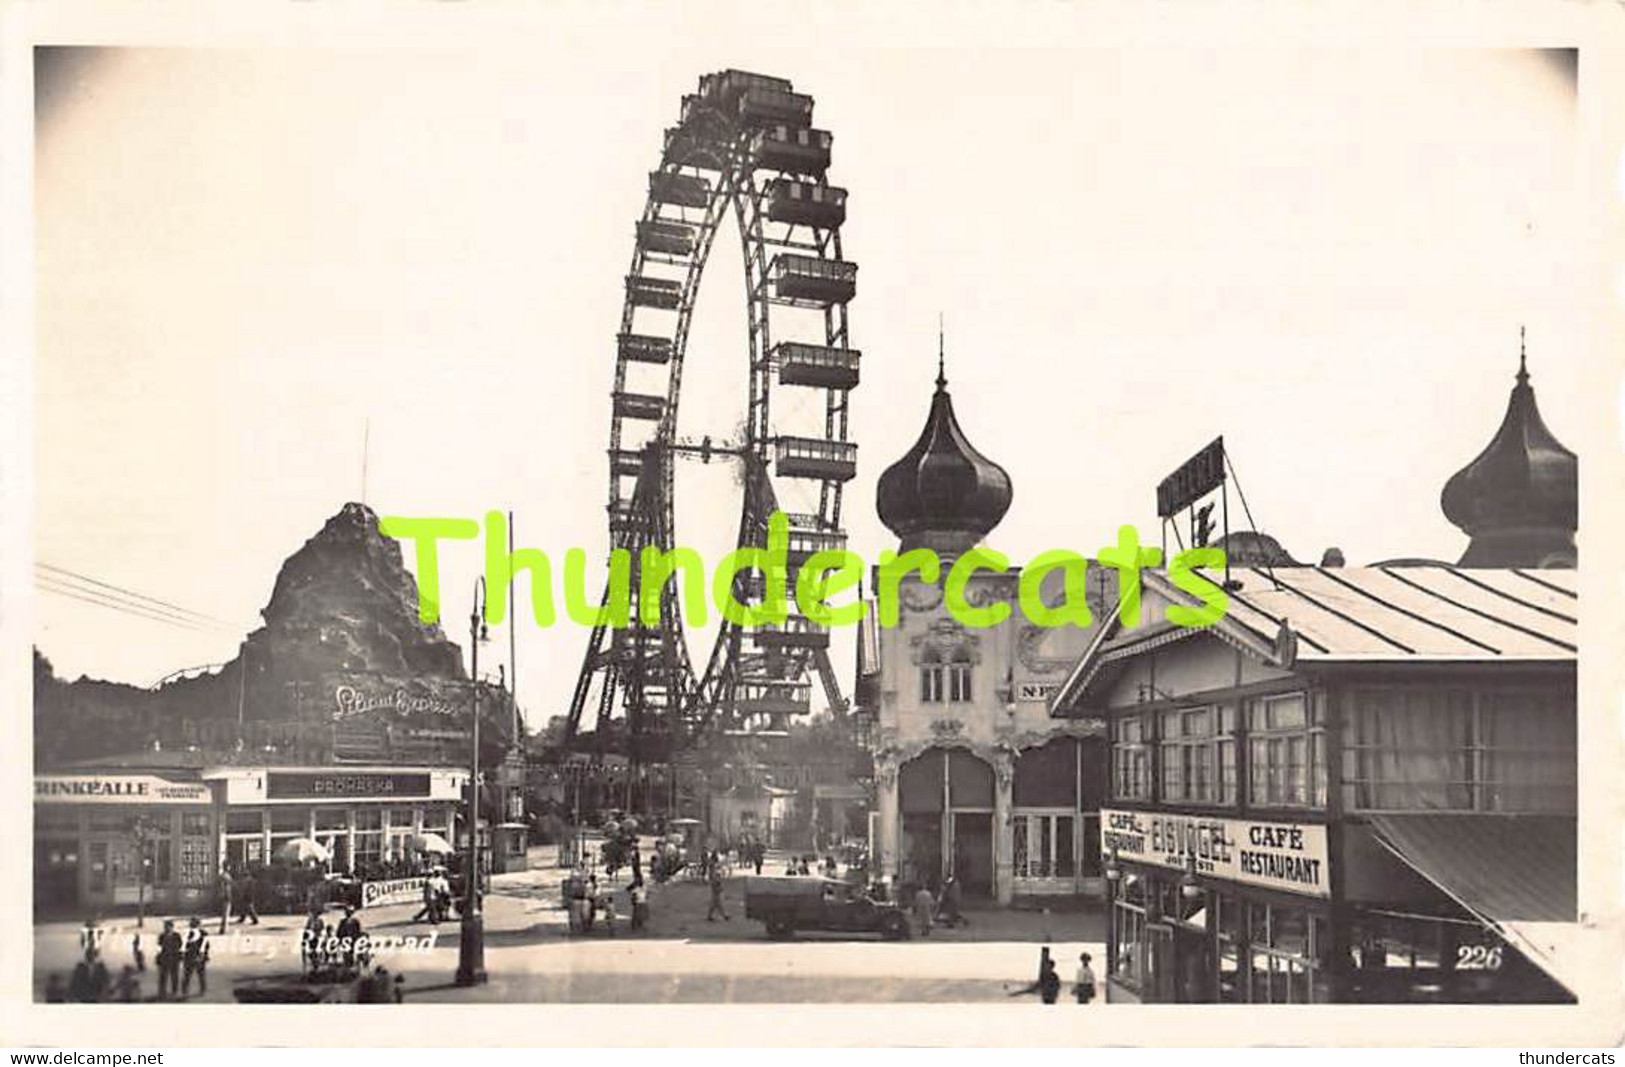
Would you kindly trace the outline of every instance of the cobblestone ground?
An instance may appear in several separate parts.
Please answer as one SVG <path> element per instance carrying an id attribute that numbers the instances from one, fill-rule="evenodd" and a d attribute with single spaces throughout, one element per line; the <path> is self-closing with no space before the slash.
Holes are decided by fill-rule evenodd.
<path id="1" fill-rule="evenodd" d="M 406 999 L 523 1002 L 946 1002 L 1000 1000 L 1016 995 L 1036 977 L 1040 945 L 1049 944 L 1067 989 L 1081 951 L 1094 955 L 1097 974 L 1104 955 L 1102 917 L 1099 908 L 1057 910 L 970 908 L 968 925 L 901 942 L 826 934 L 803 934 L 790 941 L 769 940 L 761 924 L 743 917 L 743 875 L 729 878 L 724 893 L 730 921 L 706 922 L 709 894 L 703 883 L 686 881 L 651 887 L 651 920 L 646 930 L 634 934 L 626 922 L 625 874 L 618 882 L 617 920 L 613 934 L 600 924 L 591 934 L 571 936 L 560 900 L 561 870 L 554 865 L 552 849 L 535 849 L 532 870 L 496 877 L 485 905 L 487 984 L 467 989 L 452 985 L 458 954 L 458 923 L 413 923 L 414 904 L 369 909 L 362 915 L 369 935 L 416 939 L 416 945 L 378 954 L 381 963 L 403 977 Z M 298 974 L 301 916 L 266 916 L 259 927 L 234 923 L 225 935 L 218 934 L 218 916 L 208 925 L 212 942 L 208 992 L 192 991 L 189 1001 L 233 1002 L 235 988 L 252 981 Z M 66 980 L 78 954 L 78 923 L 60 922 L 35 925 L 35 996 L 42 999 L 47 977 L 54 972 Z M 111 917 L 106 957 L 113 973 L 129 961 L 133 917 Z M 142 935 L 149 970 L 141 976 L 143 999 L 155 998 L 157 978 L 152 956 L 163 916 L 148 916 Z"/>

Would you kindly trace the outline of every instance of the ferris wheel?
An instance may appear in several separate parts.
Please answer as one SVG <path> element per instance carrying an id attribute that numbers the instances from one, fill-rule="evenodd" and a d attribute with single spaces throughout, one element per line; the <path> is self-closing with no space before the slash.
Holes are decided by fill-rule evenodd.
<path id="1" fill-rule="evenodd" d="M 828 183 L 832 134 L 812 126 L 814 100 L 784 79 L 731 70 L 702 76 L 696 92 L 683 97 L 679 122 L 666 130 L 659 166 L 650 173 L 646 203 L 638 221 L 617 336 L 609 438 L 608 519 L 611 547 L 631 553 L 631 619 L 628 627 L 597 626 L 592 632 L 569 710 L 568 735 L 573 742 L 590 710 L 595 730 L 623 716 L 636 760 L 680 749 L 708 729 L 775 733 L 809 710 L 813 675 L 837 715 L 847 710 L 829 659 L 829 632 L 799 614 L 794 605 L 795 570 L 816 551 L 846 547 L 841 521 L 842 488 L 856 473 L 856 445 L 849 436 L 848 397 L 859 381 L 860 352 L 850 346 L 847 305 L 855 297 L 857 265 L 843 257 L 840 229 L 846 218 L 846 190 Z M 788 574 L 790 617 L 781 625 L 722 624 L 702 670 L 691 657 L 672 581 L 661 586 L 658 623 L 644 625 L 639 601 L 641 548 L 674 546 L 674 465 L 683 460 L 737 463 L 740 477 L 739 547 L 765 546 L 769 515 L 782 509 L 789 519 Z M 677 423 L 683 367 L 696 298 L 718 229 L 731 211 L 741 240 L 747 313 L 748 408 L 742 429 L 717 436 L 679 437 Z M 764 578 L 746 571 L 734 583 L 735 598 L 745 604 L 762 602 Z"/>

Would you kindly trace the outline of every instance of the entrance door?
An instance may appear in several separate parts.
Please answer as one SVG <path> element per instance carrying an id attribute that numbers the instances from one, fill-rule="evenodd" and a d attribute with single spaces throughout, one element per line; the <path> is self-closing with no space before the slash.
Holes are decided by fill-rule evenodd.
<path id="1" fill-rule="evenodd" d="M 963 890 L 967 895 L 989 897 L 993 896 L 993 878 L 992 813 L 956 813 L 952 814 L 954 871 L 960 882 Z"/>
<path id="2" fill-rule="evenodd" d="M 34 872 L 34 898 L 36 910 L 48 910 L 76 905 L 79 898 L 79 873 L 80 861 L 77 837 L 36 838 Z"/>
<path id="3" fill-rule="evenodd" d="M 1150 1003 L 1175 1003 L 1176 987 L 1174 935 L 1173 928 L 1165 923 L 1153 923 L 1146 926 L 1147 939 L 1145 989 Z"/>
<path id="4" fill-rule="evenodd" d="M 902 864 L 901 871 L 903 882 L 909 884 L 933 884 L 940 880 L 942 865 L 942 832 L 944 817 L 938 814 L 907 814 L 903 817 Z"/>
<path id="5" fill-rule="evenodd" d="M 1214 984 L 1214 970 L 1207 931 L 1180 927 L 1175 932 L 1175 955 L 1177 963 L 1177 1000 L 1181 1003 L 1214 1003 L 1217 999 Z"/>

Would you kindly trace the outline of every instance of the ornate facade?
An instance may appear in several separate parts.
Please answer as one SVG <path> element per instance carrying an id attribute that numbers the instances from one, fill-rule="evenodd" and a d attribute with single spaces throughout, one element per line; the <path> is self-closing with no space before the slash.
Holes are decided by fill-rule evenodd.
<path id="1" fill-rule="evenodd" d="M 1009 903 L 1017 895 L 1099 892 L 1098 827 L 1099 790 L 1104 781 L 1100 722 L 1051 719 L 1048 704 L 1096 629 L 1092 626 L 1040 627 L 1026 620 L 1018 604 L 1019 570 L 973 572 L 964 595 L 973 608 L 1008 603 L 1011 615 L 1000 625 L 975 629 L 955 619 L 944 604 L 943 583 L 955 559 L 981 542 L 1007 512 L 1013 494 L 1009 475 L 970 444 L 956 418 L 945 377 L 940 371 L 927 422 L 916 445 L 880 477 L 876 509 L 905 550 L 928 547 L 942 558 L 941 579 L 928 583 L 909 573 L 898 587 L 898 625 L 886 628 L 866 619 L 864 687 L 873 694 L 877 722 L 872 740 L 878 808 L 874 833 L 879 873 L 904 886 L 922 884 L 936 889 L 950 876 L 958 879 L 965 893 Z M 1115 572 L 1091 567 L 1085 572 L 1090 610 L 1097 625 L 1116 602 Z M 1050 606 L 1060 602 L 1065 573 L 1054 569 L 1043 583 L 1043 598 Z"/>

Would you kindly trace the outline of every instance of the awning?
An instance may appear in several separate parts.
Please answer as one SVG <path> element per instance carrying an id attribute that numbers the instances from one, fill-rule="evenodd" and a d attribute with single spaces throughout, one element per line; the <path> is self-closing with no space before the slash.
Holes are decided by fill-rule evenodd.
<path id="1" fill-rule="evenodd" d="M 1406 813 L 1369 816 L 1379 842 L 1458 903 L 1519 947 L 1531 960 L 1573 992 L 1574 984 L 1565 977 L 1578 963 L 1572 948 L 1581 928 L 1577 925 L 1577 822 L 1573 816 L 1536 815 Z"/>

